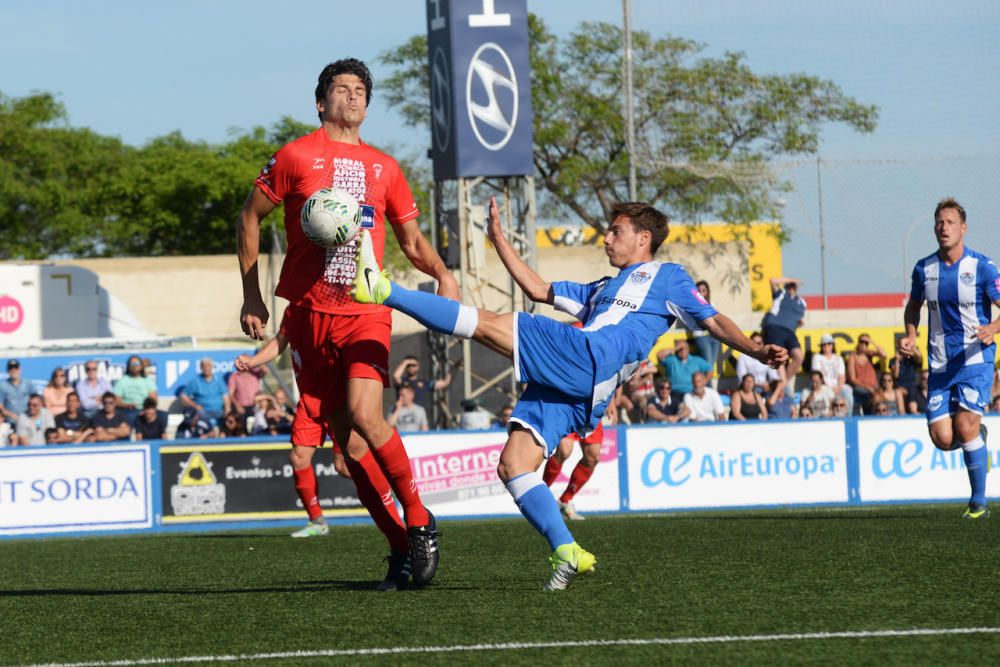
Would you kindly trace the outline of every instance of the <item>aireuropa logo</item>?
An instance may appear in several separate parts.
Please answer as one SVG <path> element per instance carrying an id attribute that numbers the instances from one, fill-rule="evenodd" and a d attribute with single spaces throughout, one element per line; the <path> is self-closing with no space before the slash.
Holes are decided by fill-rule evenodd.
<path id="1" fill-rule="evenodd" d="M 517 123 L 519 104 L 516 74 L 510 59 L 504 50 L 496 43 L 488 42 L 481 45 L 474 53 L 469 64 L 466 83 L 466 104 L 471 127 L 479 143 L 489 150 L 496 151 L 504 147 L 513 135 Z M 486 104 L 478 104 L 473 97 L 481 99 L 485 96 Z"/>
<path id="2" fill-rule="evenodd" d="M 913 438 L 901 441 L 891 439 L 882 441 L 873 451 L 871 461 L 872 474 L 879 479 L 895 478 L 908 479 L 925 472 L 961 470 L 965 468 L 964 457 L 961 448 L 946 451 L 926 446 L 921 440 Z M 989 455 L 1000 462 L 1000 454 L 992 453 Z"/>
<path id="3" fill-rule="evenodd" d="M 431 70 L 431 105 L 433 137 L 438 151 L 443 152 L 448 148 L 450 140 L 451 116 L 451 86 L 449 66 L 443 49 L 437 48 L 434 53 Z"/>
<path id="4" fill-rule="evenodd" d="M 832 474 L 836 472 L 837 459 L 830 455 L 793 455 L 787 456 L 775 455 L 769 456 L 750 451 L 733 454 L 725 452 L 705 453 L 696 461 L 693 453 L 687 446 L 673 449 L 658 448 L 650 451 L 641 464 L 641 481 L 647 487 L 653 487 L 661 484 L 674 487 L 682 486 L 693 478 L 697 479 L 799 477 L 808 480 L 813 476 Z"/>

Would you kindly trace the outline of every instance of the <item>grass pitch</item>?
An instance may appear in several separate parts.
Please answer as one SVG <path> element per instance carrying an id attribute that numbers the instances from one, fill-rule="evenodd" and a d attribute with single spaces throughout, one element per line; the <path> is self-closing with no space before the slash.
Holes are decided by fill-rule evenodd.
<path id="1" fill-rule="evenodd" d="M 483 651 L 259 657 L 264 654 L 345 649 L 443 647 L 462 645 L 685 638 L 941 628 L 1000 627 L 1000 520 L 962 521 L 959 506 L 908 508 L 702 513 L 656 516 L 591 517 L 571 526 L 579 542 L 598 555 L 598 569 L 561 594 L 542 593 L 547 576 L 547 547 L 523 520 L 442 522 L 442 561 L 437 580 L 427 589 L 380 595 L 371 590 L 384 574 L 385 542 L 372 526 L 335 526 L 329 537 L 293 541 L 285 530 L 150 536 L 0 541 L 0 664 L 69 663 L 232 655 L 253 656 L 253 664 L 537 664 L 782 663 L 1000 664 L 1000 634 L 776 640 L 709 643 L 497 648 Z"/>

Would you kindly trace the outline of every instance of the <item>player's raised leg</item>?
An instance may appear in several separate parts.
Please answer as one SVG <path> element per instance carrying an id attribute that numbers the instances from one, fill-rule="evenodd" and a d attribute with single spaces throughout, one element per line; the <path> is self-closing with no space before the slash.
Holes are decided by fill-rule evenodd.
<path id="1" fill-rule="evenodd" d="M 352 294 L 359 303 L 382 304 L 409 315 L 428 328 L 441 333 L 472 339 L 509 358 L 513 357 L 514 333 L 514 313 L 499 314 L 479 309 L 432 293 L 406 289 L 391 281 L 387 273 L 380 269 L 374 251 L 370 235 L 366 230 L 362 230 L 358 245 L 356 278 Z"/>
<path id="2" fill-rule="evenodd" d="M 561 590 L 566 588 L 578 574 L 586 574 L 594 569 L 596 558 L 578 545 L 567 527 L 553 496 L 536 471 L 543 460 L 543 451 L 530 432 L 515 425 L 501 454 L 497 472 L 521 512 L 533 527 L 547 540 L 552 551 L 550 558 L 552 574 L 545 590 Z"/>

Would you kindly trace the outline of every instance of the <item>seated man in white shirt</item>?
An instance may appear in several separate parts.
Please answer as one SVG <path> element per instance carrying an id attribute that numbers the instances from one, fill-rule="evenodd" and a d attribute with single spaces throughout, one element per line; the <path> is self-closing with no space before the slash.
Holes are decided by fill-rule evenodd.
<path id="1" fill-rule="evenodd" d="M 749 355 L 743 354 L 736 359 L 736 378 L 741 379 L 748 374 L 753 376 L 758 390 L 766 394 L 772 380 L 779 380 L 779 384 L 774 391 L 784 391 L 786 382 L 783 367 L 776 369 L 760 362 Z M 754 332 L 750 337 L 752 341 L 763 345 L 763 339 L 760 333 Z"/>
<path id="2" fill-rule="evenodd" d="M 707 385 L 707 379 L 705 373 L 697 372 L 692 375 L 693 391 L 684 395 L 684 403 L 690 412 L 690 422 L 700 422 L 723 421 L 727 419 L 727 411 L 718 392 Z"/>

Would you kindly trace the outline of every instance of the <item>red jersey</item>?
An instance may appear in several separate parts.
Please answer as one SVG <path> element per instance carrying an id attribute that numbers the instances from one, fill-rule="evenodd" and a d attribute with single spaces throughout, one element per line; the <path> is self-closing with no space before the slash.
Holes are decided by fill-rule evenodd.
<path id="1" fill-rule="evenodd" d="M 377 259 L 382 264 L 387 223 L 400 224 L 416 218 L 419 213 L 405 176 L 393 158 L 363 143 L 357 145 L 333 141 L 322 128 L 283 146 L 262 169 L 255 184 L 275 204 L 285 203 L 284 220 L 288 249 L 275 293 L 292 303 L 312 310 L 334 314 L 361 315 L 387 309 L 383 306 L 357 303 L 349 296 L 356 272 L 355 257 L 356 241 L 335 248 L 325 249 L 309 241 L 302 232 L 300 218 L 301 209 L 308 197 L 318 189 L 331 187 L 345 189 L 360 202 L 375 207 L 375 228 L 370 230 Z"/>

